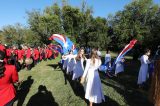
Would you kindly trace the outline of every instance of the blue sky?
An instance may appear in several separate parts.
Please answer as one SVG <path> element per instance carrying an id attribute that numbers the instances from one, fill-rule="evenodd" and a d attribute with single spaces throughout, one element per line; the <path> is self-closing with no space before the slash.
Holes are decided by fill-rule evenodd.
<path id="1" fill-rule="evenodd" d="M 1 0 L 0 3 L 0 29 L 5 25 L 14 25 L 16 23 L 21 23 L 23 25 L 27 25 L 27 16 L 26 11 L 31 11 L 33 9 L 38 9 L 43 10 L 46 6 L 50 6 L 51 5 L 56 1 L 58 1 L 60 3 L 61 0 Z M 114 14 L 116 11 L 121 10 L 122 10 L 124 6 L 132 1 L 133 0 L 87 0 L 87 4 L 90 6 L 92 6 L 94 13 L 95 18 L 96 16 L 107 17 L 107 15 L 111 13 Z M 68 0 L 70 5 L 78 7 L 81 5 L 82 1 L 83 0 Z M 154 0 L 155 3 L 160 5 L 160 0 Z"/>

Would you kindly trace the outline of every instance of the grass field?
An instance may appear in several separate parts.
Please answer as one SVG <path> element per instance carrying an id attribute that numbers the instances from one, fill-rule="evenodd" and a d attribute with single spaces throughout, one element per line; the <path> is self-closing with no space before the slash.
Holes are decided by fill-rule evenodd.
<path id="1" fill-rule="evenodd" d="M 61 69 L 56 67 L 59 60 L 59 58 L 58 58 L 54 60 L 43 61 L 36 66 L 30 71 L 25 70 L 25 69 L 20 71 L 19 74 L 20 80 L 23 80 L 23 82 L 19 88 L 18 93 L 18 98 L 14 105 L 15 106 L 27 106 L 25 105 L 32 106 L 87 106 L 87 102 L 84 98 L 84 92 L 82 86 L 79 86 L 76 90 L 74 87 L 74 82 L 70 80 L 70 77 L 66 77 L 66 84 L 65 81 L 65 75 Z M 100 73 L 103 89 L 106 100 L 107 101 L 102 104 L 98 104 L 98 105 L 105 106 L 150 106 L 150 105 L 147 99 L 147 91 L 142 91 L 138 90 L 136 85 L 138 72 L 139 68 L 139 62 L 135 61 L 132 61 L 130 57 L 127 57 L 125 67 L 125 72 L 118 76 L 118 77 L 110 79 L 106 77 L 105 73 Z M 117 55 L 112 53 L 113 57 Z"/>

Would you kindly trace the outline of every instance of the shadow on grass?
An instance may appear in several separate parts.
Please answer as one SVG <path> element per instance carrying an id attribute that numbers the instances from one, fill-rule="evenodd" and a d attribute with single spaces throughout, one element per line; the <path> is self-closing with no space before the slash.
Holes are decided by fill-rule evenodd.
<path id="1" fill-rule="evenodd" d="M 46 66 L 49 66 L 53 68 L 54 69 L 60 69 L 60 65 L 58 64 L 49 64 Z"/>
<path id="2" fill-rule="evenodd" d="M 34 79 L 33 81 L 32 76 L 28 76 L 27 80 L 22 82 L 22 84 L 20 86 L 18 91 L 17 92 L 17 102 L 18 100 L 17 106 L 23 106 L 24 101 L 26 97 L 30 90 L 32 83 L 33 85 Z"/>
<path id="3" fill-rule="evenodd" d="M 66 71 L 64 70 L 62 70 L 63 74 L 64 74 L 65 84 L 67 84 L 67 80 L 68 81 L 75 95 L 80 97 L 82 99 L 88 104 L 90 103 L 85 99 L 85 94 L 84 87 L 78 82 L 80 81 L 74 80 L 73 82 L 72 77 L 72 75 L 70 74 L 66 74 Z"/>
<path id="4" fill-rule="evenodd" d="M 105 96 L 105 99 L 106 101 L 100 104 L 93 104 L 93 106 L 119 106 L 119 104 L 118 103 L 107 96 Z"/>
<path id="5" fill-rule="evenodd" d="M 56 103 L 54 98 L 51 92 L 47 90 L 46 86 L 40 85 L 38 88 L 38 92 L 30 98 L 30 99 L 27 104 L 27 106 L 58 106 L 58 104 Z"/>
<path id="6" fill-rule="evenodd" d="M 126 60 L 125 65 L 125 71 L 124 73 L 120 73 L 117 77 L 113 77 L 112 79 L 108 79 L 107 83 L 105 80 L 104 74 L 100 73 L 101 75 L 102 80 L 103 78 L 102 83 L 113 88 L 120 94 L 124 97 L 126 101 L 129 106 L 152 106 L 152 104 L 150 104 L 147 98 L 147 95 L 148 91 L 139 91 L 137 88 L 137 83 L 136 85 L 138 74 L 139 68 L 140 66 L 139 61 Z M 113 81 L 117 83 L 112 83 Z"/>

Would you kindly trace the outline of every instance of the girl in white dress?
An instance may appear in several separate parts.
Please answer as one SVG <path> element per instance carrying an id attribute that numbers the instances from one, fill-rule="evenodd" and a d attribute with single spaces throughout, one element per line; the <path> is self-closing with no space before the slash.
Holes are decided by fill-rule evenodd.
<path id="1" fill-rule="evenodd" d="M 105 100 L 102 89 L 101 82 L 98 71 L 99 66 L 100 68 L 101 62 L 101 61 L 97 55 L 97 53 L 95 49 L 93 49 L 91 54 L 91 58 L 87 60 L 86 67 L 83 75 L 81 79 L 81 83 L 83 84 L 86 80 L 86 84 L 85 97 L 87 99 L 90 101 L 90 106 L 94 105 L 92 104 L 95 103 L 101 103 L 103 99 L 105 102 Z"/>
<path id="2" fill-rule="evenodd" d="M 124 63 L 125 59 L 123 57 L 121 60 L 116 63 L 115 74 L 116 77 L 117 75 L 117 74 L 124 71 Z"/>
<path id="3" fill-rule="evenodd" d="M 141 60 L 141 65 L 138 77 L 138 82 L 137 82 L 139 86 L 139 87 L 143 87 L 141 86 L 146 82 L 148 73 L 148 64 L 150 63 L 149 59 L 148 59 L 150 54 L 150 50 L 148 48 L 145 52 L 145 53 L 142 57 L 141 55 L 140 62 Z"/>
<path id="4" fill-rule="evenodd" d="M 85 49 L 81 48 L 78 53 L 77 57 L 74 59 L 76 60 L 75 65 L 73 69 L 73 73 L 72 80 L 75 80 L 79 78 L 83 75 L 84 69 L 84 64 L 83 63 L 86 59 L 85 55 L 84 54 L 84 50 Z"/>
<path id="5" fill-rule="evenodd" d="M 67 56 L 68 60 L 67 68 L 66 71 L 67 69 L 67 74 L 71 73 L 72 72 L 75 65 L 75 57 L 78 55 L 74 55 L 72 50 L 71 52 L 70 50 L 70 54 Z"/>

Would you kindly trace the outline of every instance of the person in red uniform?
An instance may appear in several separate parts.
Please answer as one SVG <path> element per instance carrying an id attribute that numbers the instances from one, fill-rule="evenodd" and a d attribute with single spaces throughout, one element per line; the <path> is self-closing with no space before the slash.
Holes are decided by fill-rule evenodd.
<path id="1" fill-rule="evenodd" d="M 0 40 L 0 50 L 4 52 L 5 52 L 6 48 L 5 47 Z"/>
<path id="2" fill-rule="evenodd" d="M 48 54 L 47 58 L 50 59 L 52 59 L 52 55 L 53 55 L 52 51 L 49 47 L 48 50 Z"/>
<path id="3" fill-rule="evenodd" d="M 39 50 L 36 48 L 34 50 L 34 65 L 36 65 L 38 63 L 40 54 Z"/>
<path id="4" fill-rule="evenodd" d="M 16 70 L 16 67 L 13 65 L 6 65 L 3 60 L 4 60 L 5 54 L 3 51 L 0 51 L 0 106 L 11 106 L 13 105 L 16 94 L 16 91 L 13 85 L 13 83 L 19 82 L 18 81 L 18 74 Z"/>

